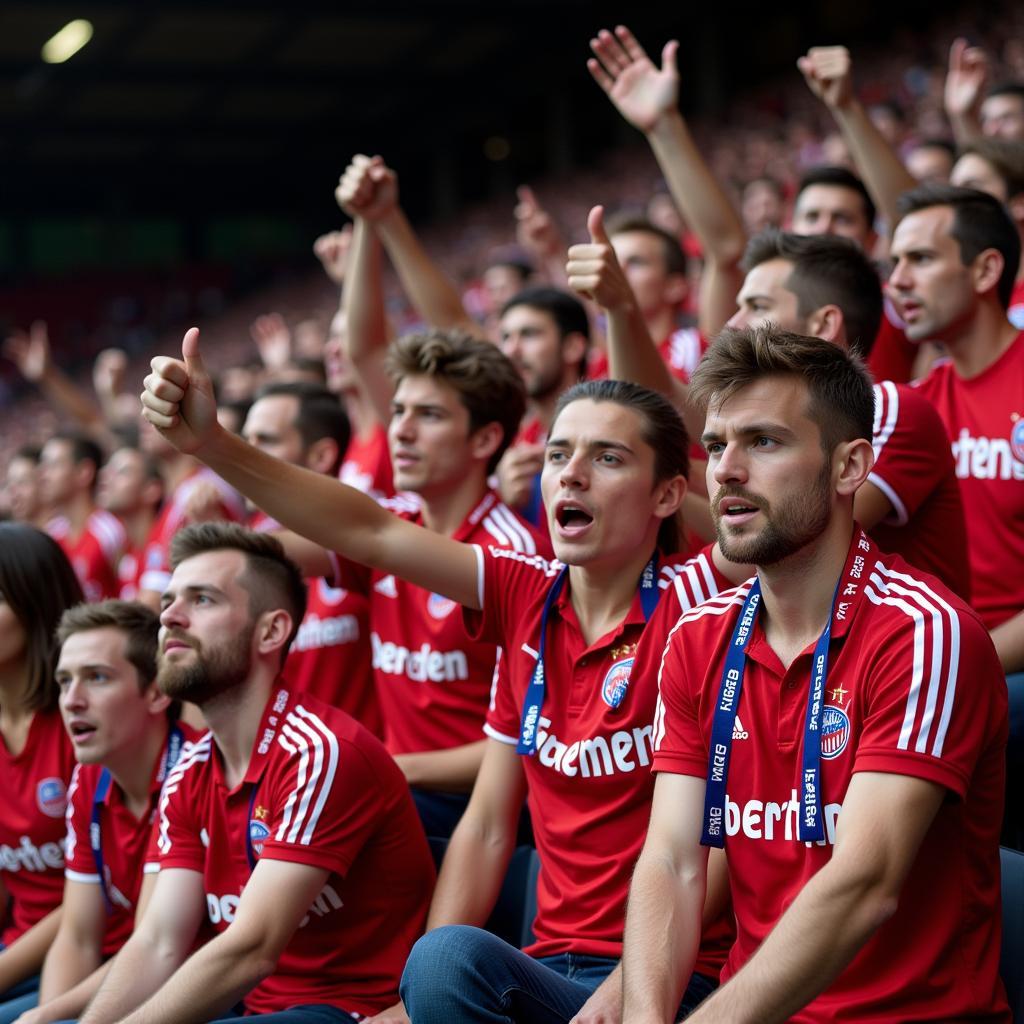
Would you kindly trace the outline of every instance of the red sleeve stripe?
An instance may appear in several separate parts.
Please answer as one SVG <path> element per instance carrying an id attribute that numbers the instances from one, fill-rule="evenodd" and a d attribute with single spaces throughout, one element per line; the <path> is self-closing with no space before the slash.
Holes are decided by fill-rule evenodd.
<path id="1" fill-rule="evenodd" d="M 159 807 L 158 850 L 163 854 L 168 854 L 172 845 L 169 835 L 169 821 L 167 817 L 167 809 L 170 797 L 178 789 L 185 772 L 195 764 L 208 761 L 212 741 L 211 734 L 207 733 L 193 744 L 186 742 L 177 762 L 168 774 L 161 792 Z"/>
<path id="2" fill-rule="evenodd" d="M 873 445 L 875 460 L 879 458 L 883 448 L 894 432 L 899 416 L 899 398 L 897 389 L 891 381 L 884 381 L 879 384 L 874 385 L 874 404 Z"/>
<path id="3" fill-rule="evenodd" d="M 286 802 L 281 823 L 275 838 L 279 842 L 310 844 L 335 779 L 339 752 L 337 738 L 318 716 L 298 705 L 287 716 L 278 739 L 281 746 L 291 754 L 299 756 L 298 779 Z"/>
<path id="4" fill-rule="evenodd" d="M 888 605 L 901 611 L 914 621 L 913 663 L 904 719 L 897 746 L 901 750 L 913 749 L 920 754 L 926 752 L 937 713 L 938 720 L 931 746 L 931 755 L 940 758 L 952 712 L 958 675 L 960 646 L 960 623 L 956 611 L 926 584 L 904 573 L 889 569 L 877 562 L 863 593 L 876 605 Z"/>

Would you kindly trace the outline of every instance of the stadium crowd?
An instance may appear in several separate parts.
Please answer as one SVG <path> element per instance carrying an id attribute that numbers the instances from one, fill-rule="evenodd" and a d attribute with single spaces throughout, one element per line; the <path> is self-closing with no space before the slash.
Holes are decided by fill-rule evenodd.
<path id="1" fill-rule="evenodd" d="M 519 191 L 511 219 L 491 210 L 420 236 L 402 210 L 399 176 L 382 155 L 353 155 L 334 193 L 351 224 L 314 241 L 331 302 L 317 285 L 252 300 L 185 334 L 141 368 L 143 343 L 98 353 L 89 387 L 66 371 L 42 320 L 8 337 L 2 352 L 39 396 L 8 414 L 0 550 L 0 876 L 7 905 L 0 951 L 0 1023 L 175 1024 L 254 1016 L 274 1024 L 298 1022 L 1012 1020 L 1023 994 L 1000 976 L 1000 844 L 1020 850 L 1024 704 L 1024 17 L 981 46 L 946 38 L 943 66 L 881 56 L 862 69 L 843 46 L 814 47 L 798 59 L 792 89 L 747 98 L 728 131 L 689 125 L 680 112 L 676 41 L 653 59 L 622 25 L 590 40 L 594 103 L 611 103 L 650 151 L 615 153 L 603 168 Z"/>

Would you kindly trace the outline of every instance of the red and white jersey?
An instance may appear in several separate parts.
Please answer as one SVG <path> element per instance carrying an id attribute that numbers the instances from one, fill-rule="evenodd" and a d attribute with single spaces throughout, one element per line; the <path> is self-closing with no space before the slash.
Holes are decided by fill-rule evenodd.
<path id="1" fill-rule="evenodd" d="M 145 555 L 145 545 L 138 548 L 129 546 L 118 561 L 117 570 L 119 591 L 118 596 L 121 600 L 136 600 L 140 589 L 140 581 L 144 569 Z"/>
<path id="2" fill-rule="evenodd" d="M 634 660 L 645 622 L 639 595 L 621 625 L 588 646 L 572 607 L 568 580 L 551 608 L 546 643 L 546 691 L 536 733 L 536 755 L 522 758 L 528 789 L 527 798 L 542 868 L 538 883 L 535 941 L 526 951 L 535 957 L 568 952 L 607 957 L 621 957 L 626 898 L 630 878 L 646 834 L 653 788 L 651 771 L 652 725 L 656 699 L 656 676 L 633 674 Z M 490 738 L 514 746 L 518 743 L 524 699 L 537 662 L 542 607 L 562 564 L 488 545 L 478 547 L 482 611 L 463 610 L 471 634 L 504 645 L 507 670 L 502 676 L 484 728 Z M 658 584 L 663 594 L 687 573 L 687 566 L 672 556 L 661 561 Z M 716 977 L 725 955 L 722 949 L 702 955 L 696 969 Z M 658 628 L 656 610 L 647 628 Z"/>
<path id="3" fill-rule="evenodd" d="M 725 846 L 738 935 L 722 977 L 724 981 L 749 959 L 807 882 L 829 862 L 846 791 L 855 772 L 878 772 L 921 778 L 949 790 L 907 876 L 896 913 L 884 922 L 827 991 L 790 1019 L 801 1022 L 983 1019 L 1010 1021 L 998 972 L 1000 940 L 999 834 L 1002 814 L 1007 716 L 1007 688 L 992 644 L 978 616 L 938 581 L 879 549 L 855 527 L 833 618 L 822 724 L 820 799 L 827 839 L 811 844 L 797 840 L 798 792 L 813 642 L 785 669 L 757 621 L 746 651 L 746 670 L 736 710 L 725 802 Z M 727 651 L 750 581 L 680 616 L 664 650 L 655 731 L 654 770 L 706 778 L 713 719 Z"/>
<path id="4" fill-rule="evenodd" d="M 210 469 L 200 466 L 181 482 L 165 503 L 145 545 L 142 568 L 138 584 L 139 589 L 163 593 L 171 579 L 170 544 L 177 531 L 190 523 L 189 505 L 199 488 L 213 488 L 218 494 L 218 505 L 213 511 L 213 518 L 236 522 L 244 522 L 246 518 L 245 502 L 241 495 Z"/>
<path id="5" fill-rule="evenodd" d="M 307 604 L 306 613 L 286 658 L 282 674 L 291 687 L 347 712 L 379 738 L 383 738 L 383 722 L 371 667 L 369 631 L 369 601 L 364 594 L 332 586 L 327 580 L 307 578 Z M 277 521 L 258 511 L 250 522 L 250 528 L 258 532 L 268 532 L 283 529 Z"/>
<path id="6" fill-rule="evenodd" d="M 871 528 L 870 534 L 881 550 L 898 554 L 914 567 L 936 576 L 962 599 L 970 601 L 970 572 L 966 526 L 960 490 L 942 421 L 929 401 L 909 387 L 885 381 L 874 386 L 875 402 L 873 436 L 875 463 L 867 480 L 881 490 L 892 506 L 893 514 Z"/>
<path id="7" fill-rule="evenodd" d="M 0 775 L 5 793 L 0 808 L 0 880 L 11 899 L 11 908 L 0 941 L 7 946 L 61 904 L 63 896 L 65 825 L 68 786 L 76 763 L 71 744 L 58 711 L 34 713 L 24 750 L 13 757 L 0 739 Z"/>
<path id="8" fill-rule="evenodd" d="M 916 383 L 919 392 L 936 407 L 950 441 L 967 523 L 972 581 L 972 604 L 990 630 L 1024 609 L 1024 332 L 990 367 L 969 380 L 961 379 L 950 360 L 937 363 L 927 377 Z"/>
<path id="9" fill-rule="evenodd" d="M 345 713 L 278 685 L 269 698 L 244 780 L 233 789 L 228 789 L 212 733 L 186 747 L 163 787 L 155 836 L 160 868 L 184 868 L 203 874 L 210 923 L 219 934 L 235 919 L 241 893 L 250 876 L 249 856 L 318 867 L 329 871 L 325 885 L 281 955 L 273 974 L 244 997 L 248 1013 L 271 1013 L 302 1003 L 330 1004 L 355 1015 L 372 1015 L 395 1003 L 399 979 L 410 948 L 423 929 L 434 880 L 433 861 L 403 775 L 377 739 Z"/>
<path id="10" fill-rule="evenodd" d="M 1024 278 L 1015 282 L 1011 295 L 1010 302 L 1007 312 L 1007 319 L 1016 327 L 1021 330 L 1024 330 Z"/>
<path id="11" fill-rule="evenodd" d="M 472 641 L 466 632 L 457 603 L 400 579 L 338 558 L 335 584 L 369 597 L 373 670 L 384 720 L 386 748 L 393 754 L 447 749 L 479 741 L 498 665 L 498 649 L 495 643 Z M 492 543 L 533 557 L 548 550 L 534 529 L 502 503 L 494 491 L 488 491 L 453 535 L 453 539 L 470 543 Z M 412 523 L 422 524 L 422 513 L 398 498 L 384 503 L 394 512 Z"/>
<path id="12" fill-rule="evenodd" d="M 376 498 L 390 497 L 394 492 L 390 455 L 386 428 L 379 424 L 368 437 L 362 438 L 353 433 L 338 475 L 340 481 Z"/>
<path id="13" fill-rule="evenodd" d="M 118 596 L 120 588 L 118 577 L 118 563 L 127 544 L 127 535 L 122 522 L 110 512 L 97 508 L 90 515 L 83 530 L 77 538 L 72 535 L 70 523 L 66 517 L 58 516 L 48 524 L 47 530 L 58 543 L 71 563 L 81 585 L 86 600 L 92 602 Z"/>
<path id="14" fill-rule="evenodd" d="M 106 917 L 102 951 L 104 957 L 114 955 L 131 935 L 143 873 L 156 815 L 158 797 L 165 777 L 167 750 L 165 746 L 154 765 L 150 809 L 138 820 L 126 806 L 119 786 L 112 781 L 102 807 L 99 822 L 106 889 L 111 908 Z M 103 769 L 99 764 L 76 764 L 68 790 L 66 860 L 65 877 L 72 881 L 99 886 L 100 878 L 90 839 L 94 799 Z M 200 734 L 184 723 L 177 723 L 183 742 L 194 742 Z"/>

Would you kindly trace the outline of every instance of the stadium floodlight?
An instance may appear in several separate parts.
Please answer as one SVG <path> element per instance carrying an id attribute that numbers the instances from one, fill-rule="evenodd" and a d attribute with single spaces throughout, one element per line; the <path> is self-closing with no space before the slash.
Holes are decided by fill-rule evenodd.
<path id="1" fill-rule="evenodd" d="M 68 23 L 47 41 L 42 48 L 42 57 L 45 62 L 51 64 L 63 63 L 84 47 L 91 40 L 93 33 L 93 27 L 91 22 L 85 19 L 77 19 Z"/>

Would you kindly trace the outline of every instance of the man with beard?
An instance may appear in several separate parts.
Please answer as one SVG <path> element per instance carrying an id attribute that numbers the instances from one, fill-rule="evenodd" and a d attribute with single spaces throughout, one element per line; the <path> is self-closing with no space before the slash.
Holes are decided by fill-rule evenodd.
<path id="1" fill-rule="evenodd" d="M 400 971 L 412 942 L 422 929 L 433 879 L 432 860 L 403 777 L 380 743 L 346 714 L 290 689 L 277 675 L 304 612 L 306 593 L 301 575 L 274 538 L 230 524 L 210 523 L 185 528 L 171 542 L 173 576 L 162 598 L 159 686 L 167 695 L 199 704 L 212 732 L 186 748 L 165 782 L 155 831 L 160 873 L 142 918 L 83 1019 L 83 1024 L 206 1022 L 228 1017 L 239 1002 L 246 1014 L 275 1023 L 354 1021 L 394 1003 Z M 189 956 L 205 913 L 217 936 Z"/>
<path id="2" fill-rule="evenodd" d="M 853 497 L 871 470 L 873 399 L 870 381 L 860 364 L 831 343 L 761 327 L 724 330 L 693 377 L 693 395 L 708 411 L 703 437 L 719 545 L 727 558 L 757 565 L 757 577 L 680 616 L 663 652 L 640 653 L 634 671 L 658 671 L 660 698 L 654 726 L 656 783 L 650 830 L 633 878 L 624 951 L 624 1020 L 670 1020 L 699 941 L 707 847 L 725 847 L 738 933 L 718 989 L 688 1020 L 1010 1019 L 998 971 L 999 930 L 998 838 L 1003 792 L 1007 697 L 994 647 L 979 619 L 938 580 L 880 552 L 853 520 Z"/>

